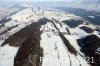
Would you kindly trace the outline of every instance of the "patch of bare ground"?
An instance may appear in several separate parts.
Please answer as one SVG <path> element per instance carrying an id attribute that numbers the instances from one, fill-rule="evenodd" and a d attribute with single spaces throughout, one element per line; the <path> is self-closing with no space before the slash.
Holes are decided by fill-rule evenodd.
<path id="1" fill-rule="evenodd" d="M 64 23 L 69 26 L 69 27 L 74 28 L 81 24 L 83 24 L 83 20 L 76 20 L 72 19 L 70 20 L 64 20 L 63 23 Z"/>
<path id="2" fill-rule="evenodd" d="M 100 47 L 100 38 L 95 35 L 90 35 L 88 36 L 84 37 L 86 38 L 79 39 L 77 40 L 80 47 L 81 47 L 81 51 L 85 54 L 86 57 L 90 57 L 89 61 L 89 65 L 90 64 L 93 66 L 100 66 L 100 49 L 99 51 Z M 93 59 L 90 58 L 93 57 Z M 95 61 L 94 62 L 94 63 L 91 62 Z"/>
<path id="3" fill-rule="evenodd" d="M 43 55 L 43 51 L 41 47 L 40 49 L 40 44 L 41 36 L 40 38 L 41 33 L 40 28 L 40 24 L 38 23 L 34 23 L 31 25 L 29 26 L 33 28 L 29 28 L 31 29 L 27 32 L 29 33 L 27 38 L 25 35 L 24 37 L 26 37 L 26 39 L 21 45 L 19 48 L 19 49 L 16 56 L 14 60 L 14 66 L 41 66 L 40 59 L 40 57 L 44 56 Z"/>
<path id="4" fill-rule="evenodd" d="M 88 33 L 93 33 L 94 31 L 92 28 L 84 26 L 80 27 L 80 29 L 81 29 Z"/>

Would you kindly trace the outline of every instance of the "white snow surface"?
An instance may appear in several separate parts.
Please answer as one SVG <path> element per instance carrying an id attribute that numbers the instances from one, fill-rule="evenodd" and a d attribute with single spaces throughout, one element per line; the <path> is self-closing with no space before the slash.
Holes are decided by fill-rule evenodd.
<path id="1" fill-rule="evenodd" d="M 43 48 L 44 53 L 43 51 L 44 57 L 41 59 L 43 59 L 42 62 L 43 60 L 42 66 L 66 66 L 64 65 L 70 66 L 71 63 L 72 65 L 73 66 L 79 66 L 81 64 L 83 66 L 90 66 L 86 63 L 85 59 L 81 60 L 82 58 L 80 55 L 76 56 L 72 54 L 69 52 L 68 51 L 67 47 L 65 45 L 59 35 L 57 30 L 53 32 L 51 31 L 50 30 L 54 29 L 52 28 L 53 26 L 52 27 L 48 27 L 48 29 L 47 28 L 46 26 L 51 26 L 51 24 L 47 25 L 49 24 L 45 25 L 45 26 L 46 29 L 42 29 L 44 28 L 44 26 L 41 27 L 41 29 L 43 32 L 41 36 L 41 43 L 40 43 L 42 48 Z M 65 35 L 65 37 L 69 40 L 72 45 L 73 46 L 74 46 L 77 51 L 83 55 L 85 55 L 81 53 L 80 48 L 77 43 L 76 40 L 78 37 L 76 36 Z M 70 60 L 71 58 L 71 62 L 70 64 Z M 48 30 L 49 29 L 49 32 Z"/>
<path id="2" fill-rule="evenodd" d="M 7 65 L 12 66 L 13 66 L 14 62 L 14 58 L 16 55 L 18 48 L 15 48 L 8 45 L 5 45 L 5 46 L 1 48 L 0 46 L 0 66 L 9 66 Z"/>
<path id="3" fill-rule="evenodd" d="M 52 10 L 41 9 L 37 8 L 36 10 L 36 7 L 32 7 L 30 6 L 25 9 L 18 12 L 10 17 L 12 20 L 4 24 L 5 26 L 1 28 L 0 29 L 0 33 L 5 30 L 9 27 L 15 26 L 18 25 L 18 26 L 9 31 L 2 35 L 0 35 L 0 38 L 3 37 L 4 39 L 2 40 L 0 39 L 0 46 L 4 41 L 5 39 L 17 32 L 20 30 L 33 22 L 39 21 L 37 20 L 44 17 L 45 17 L 51 20 L 53 19 L 51 18 L 53 18 L 59 21 L 62 25 L 62 27 L 57 23 L 55 23 L 59 30 L 56 29 L 52 23 L 48 22 L 46 23 L 48 24 L 42 25 L 40 30 L 44 32 L 41 35 L 41 39 L 40 44 L 43 49 L 43 55 L 44 53 L 43 60 L 42 66 L 70 66 L 71 63 L 72 65 L 73 66 L 79 66 L 81 64 L 83 66 L 90 66 L 90 65 L 86 63 L 85 59 L 81 60 L 80 61 L 81 56 L 79 55 L 76 56 L 70 53 L 65 45 L 59 35 L 59 33 L 60 30 L 60 32 L 65 33 L 65 38 L 69 40 L 70 44 L 80 53 L 83 55 L 85 55 L 80 51 L 80 47 L 78 45 L 76 40 L 80 38 L 81 37 L 88 35 L 87 33 L 79 28 L 79 26 L 75 28 L 71 28 L 67 25 L 61 22 L 64 20 L 75 19 L 80 19 L 82 18 L 73 14 L 66 13 Z M 0 47 L 0 66 L 13 66 L 14 62 L 14 58 L 16 55 L 18 48 L 19 47 L 12 47 L 7 44 L 8 45 L 6 45 L 2 47 Z M 67 33 L 66 27 L 68 28 L 71 34 L 71 35 L 66 34 Z M 90 26 L 88 27 L 94 28 L 95 26 L 91 24 L 87 26 Z M 96 32 L 92 33 L 99 36 L 100 36 L 100 35 L 98 35 L 98 32 Z M 70 64 L 70 60 L 71 58 L 71 62 Z M 79 25 L 82 26 L 84 25 Z M 28 6 L 27 4 L 26 6 Z"/>

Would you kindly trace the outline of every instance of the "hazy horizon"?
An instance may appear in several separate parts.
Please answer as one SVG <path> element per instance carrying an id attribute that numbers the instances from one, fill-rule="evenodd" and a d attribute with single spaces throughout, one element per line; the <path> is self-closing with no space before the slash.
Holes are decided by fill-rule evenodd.
<path id="1" fill-rule="evenodd" d="M 10 5 L 19 4 L 28 4 L 37 6 L 42 7 L 69 7 L 78 8 L 91 10 L 100 11 L 100 0 L 76 0 L 78 1 L 74 0 L 0 0 L 0 6 L 3 7 Z"/>

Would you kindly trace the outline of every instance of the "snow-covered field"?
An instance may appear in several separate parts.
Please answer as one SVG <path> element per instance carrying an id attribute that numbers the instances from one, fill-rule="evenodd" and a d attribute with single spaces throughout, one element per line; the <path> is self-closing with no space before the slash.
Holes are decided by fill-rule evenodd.
<path id="1" fill-rule="evenodd" d="M 5 23 L 3 27 L 0 28 L 0 33 L 2 33 L 4 30 L 4 34 L 1 34 L 0 35 L 0 45 L 2 45 L 2 43 L 6 40 L 4 39 L 10 38 L 8 37 L 14 34 L 22 29 L 27 26 L 34 22 L 38 22 L 38 20 L 42 18 L 46 18 L 54 22 L 54 24 L 51 22 L 47 22 L 46 24 L 42 25 L 41 26 L 40 31 L 42 31 L 40 45 L 41 48 L 43 48 L 43 56 L 44 54 L 42 61 L 43 61 L 42 66 L 67 66 L 65 65 L 70 66 L 80 66 L 78 65 L 85 66 L 90 66 L 90 65 L 86 63 L 85 59 L 80 60 L 82 59 L 79 58 L 83 58 L 77 53 L 78 54 L 77 56 L 69 52 L 67 47 L 65 45 L 63 41 L 59 35 L 59 33 L 60 31 L 69 42 L 76 50 L 78 52 L 83 56 L 85 55 L 80 51 L 80 48 L 82 48 L 78 45 L 77 40 L 78 39 L 82 37 L 84 37 L 91 34 L 95 34 L 96 35 L 100 37 L 100 34 L 99 36 L 98 31 L 96 31 L 92 33 L 90 33 L 90 34 L 85 32 L 84 30 L 80 29 L 80 27 L 85 26 L 87 26 L 91 28 L 96 29 L 96 26 L 90 23 L 89 25 L 83 24 L 79 25 L 74 28 L 69 27 L 69 26 L 62 22 L 65 20 L 69 20 L 73 19 L 76 20 L 83 19 L 79 16 L 77 16 L 73 14 L 61 12 L 52 10 L 44 9 L 33 7 L 27 7 L 27 8 L 20 11 L 15 14 L 9 17 L 13 20 L 11 20 Z M 13 66 L 14 64 L 14 57 L 15 57 L 19 47 L 13 47 L 8 45 L 10 44 L 8 44 L 2 47 L 0 47 L 0 66 Z M 17 26 L 16 25 L 18 26 L 16 27 L 15 27 L 10 30 L 6 32 L 5 31 L 6 29 L 7 31 L 9 27 Z M 68 32 L 68 31 L 69 29 L 70 33 L 69 35 Z M 3 12 L 2 14 L 0 14 L 1 16 L 3 14 L 4 16 Z M 57 20 L 58 22 L 54 21 Z M 68 28 L 68 29 L 67 31 L 66 28 Z M 1 10 L 0 13 L 2 10 L 1 8 Z M 57 28 L 54 27 L 56 26 Z M 56 20 L 53 20 L 54 19 Z"/>

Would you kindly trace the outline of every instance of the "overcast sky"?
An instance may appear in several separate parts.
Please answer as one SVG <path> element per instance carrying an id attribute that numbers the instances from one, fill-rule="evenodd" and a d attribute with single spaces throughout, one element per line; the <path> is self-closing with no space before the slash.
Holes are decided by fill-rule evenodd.
<path id="1" fill-rule="evenodd" d="M 3 1 L 55 1 L 53 0 L 0 0 Z M 55 0 L 58 1 L 62 1 L 60 0 Z"/>
<path id="2" fill-rule="evenodd" d="M 65 2 L 72 1 L 76 1 L 74 0 L 0 0 L 3 1 L 67 1 Z"/>

